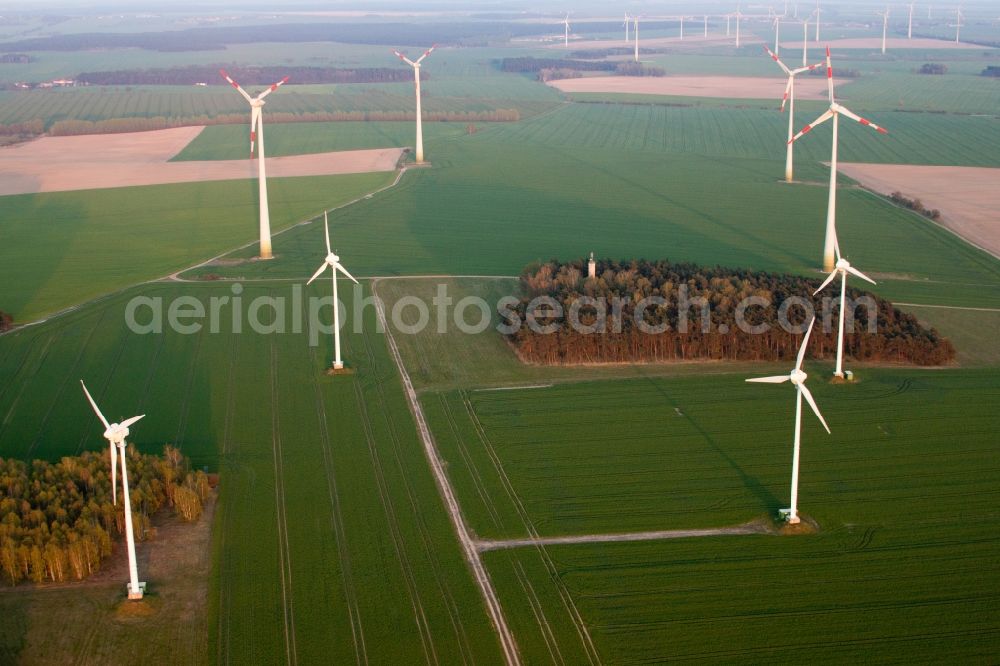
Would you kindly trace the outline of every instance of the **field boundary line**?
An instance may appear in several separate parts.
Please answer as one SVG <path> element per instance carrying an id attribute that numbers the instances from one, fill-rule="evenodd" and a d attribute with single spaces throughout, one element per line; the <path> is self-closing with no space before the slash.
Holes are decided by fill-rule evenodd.
<path id="1" fill-rule="evenodd" d="M 634 542 L 717 536 L 730 536 L 760 534 L 775 534 L 772 530 L 759 521 L 752 521 L 741 525 L 729 527 L 666 530 L 642 532 L 538 537 L 501 540 L 477 540 L 476 545 L 480 552 L 542 546 L 594 543 Z"/>
<path id="2" fill-rule="evenodd" d="M 492 582 L 468 529 L 455 493 L 448 479 L 410 377 L 403 363 L 400 352 L 387 321 L 383 305 L 377 293 L 377 280 L 373 280 L 371 286 L 379 322 L 383 327 L 390 352 L 399 373 L 410 410 L 414 417 L 429 465 L 458 537 L 464 554 L 482 594 L 489 614 L 499 638 L 508 666 L 519 666 L 521 662 L 515 639 L 508 626 Z"/>

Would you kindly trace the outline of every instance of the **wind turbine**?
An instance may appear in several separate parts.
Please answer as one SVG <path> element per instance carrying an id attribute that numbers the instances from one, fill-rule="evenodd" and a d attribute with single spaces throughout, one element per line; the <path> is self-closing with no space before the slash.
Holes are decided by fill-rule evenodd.
<path id="1" fill-rule="evenodd" d="M 846 287 L 848 274 L 852 274 L 873 284 L 877 283 L 852 266 L 848 260 L 841 255 L 839 244 L 835 235 L 835 247 L 837 262 L 834 269 L 818 289 L 814 292 L 814 296 L 827 287 L 839 274 L 842 278 L 840 304 L 838 341 L 836 367 L 834 373 L 835 377 L 843 377 L 843 355 L 845 320 L 846 304 Z"/>
<path id="2" fill-rule="evenodd" d="M 774 54 L 780 54 L 780 16 L 775 16 L 774 21 L 775 37 L 775 41 Z"/>
<path id="3" fill-rule="evenodd" d="M 815 323 L 815 316 L 810 324 L 799 350 L 795 366 L 789 375 L 783 375 L 760 378 L 752 378 L 745 381 L 752 383 L 769 383 L 778 384 L 790 381 L 796 389 L 796 409 L 791 487 L 790 498 L 790 508 L 779 511 L 790 524 L 798 524 L 800 520 L 797 509 L 798 482 L 799 472 L 802 412 L 802 402 L 803 396 L 829 434 L 830 430 L 805 383 L 808 375 L 801 369 L 812 330 Z"/>
<path id="4" fill-rule="evenodd" d="M 732 14 L 726 14 L 726 37 L 730 37 L 731 35 L 731 22 Z"/>
<path id="5" fill-rule="evenodd" d="M 683 40 L 684 38 L 684 21 L 685 17 L 683 15 L 681 16 L 680 17 L 680 39 Z"/>
<path id="6" fill-rule="evenodd" d="M 704 17 L 704 38 L 708 38 L 708 17 L 706 14 Z"/>
<path id="7" fill-rule="evenodd" d="M 889 8 L 887 5 L 885 12 L 877 12 L 875 13 L 883 18 L 883 29 L 881 51 L 882 55 L 886 55 L 887 30 L 888 24 L 888 20 L 890 13 Z"/>
<path id="8" fill-rule="evenodd" d="M 792 70 L 787 67 L 780 59 L 776 53 L 764 46 L 765 50 L 784 72 L 788 75 L 788 80 L 779 111 L 784 111 L 786 103 L 789 103 L 788 140 L 786 147 L 786 165 L 785 174 L 786 182 L 793 183 L 793 143 L 792 139 L 794 135 L 794 113 L 795 95 L 794 91 L 795 77 L 799 74 L 816 69 L 822 65 L 819 63 Z"/>
<path id="9" fill-rule="evenodd" d="M 820 41 L 820 19 L 821 11 L 818 0 L 817 0 L 816 7 L 813 14 L 814 14 L 816 18 L 816 22 L 815 41 L 818 42 Z"/>
<path id="10" fill-rule="evenodd" d="M 956 24 L 948 27 L 956 27 L 956 32 L 955 43 L 958 44 L 960 43 L 960 28 L 964 26 L 962 22 L 963 14 L 959 7 L 956 11 Z"/>
<path id="11" fill-rule="evenodd" d="M 331 268 L 333 288 L 335 357 L 332 368 L 338 370 L 344 368 L 341 356 L 339 307 L 337 277 L 337 271 L 341 272 L 356 284 L 360 284 L 340 263 L 340 257 L 333 252 L 331 248 L 327 216 L 324 211 L 324 229 L 327 254 L 323 264 L 307 283 L 307 286 L 317 279 L 327 268 Z"/>
<path id="12" fill-rule="evenodd" d="M 569 30 L 570 26 L 569 21 L 569 13 L 567 13 L 564 20 L 565 35 L 565 39 L 564 46 L 568 48 L 569 44 Z"/>
<path id="13" fill-rule="evenodd" d="M 416 144 L 415 148 L 416 152 L 415 159 L 417 164 L 422 164 L 424 160 L 423 138 L 422 127 L 422 112 L 421 83 L 420 74 L 422 61 L 426 58 L 436 49 L 436 44 L 426 51 L 415 61 L 409 59 L 398 51 L 393 51 L 394 54 L 413 68 L 415 77 L 416 117 Z"/>
<path id="14" fill-rule="evenodd" d="M 129 427 L 144 417 L 144 415 L 135 416 L 120 423 L 109 423 L 100 410 L 81 379 L 81 386 L 91 406 L 105 428 L 104 437 L 108 440 L 112 453 L 111 457 L 113 489 L 117 484 L 114 474 L 116 465 L 115 446 L 120 448 L 126 538 L 128 554 L 130 578 L 128 588 L 128 598 L 134 600 L 143 599 L 145 584 L 138 581 L 130 496 L 129 492 L 126 462 L 126 439 L 130 433 Z"/>
<path id="15" fill-rule="evenodd" d="M 802 65 L 805 66 L 807 65 L 808 52 L 808 31 L 809 21 L 808 16 L 803 22 L 803 29 L 804 33 L 803 38 Z"/>
<path id="16" fill-rule="evenodd" d="M 627 44 L 630 40 L 630 18 L 626 10 L 624 17 L 625 39 L 625 41 Z"/>
<path id="17" fill-rule="evenodd" d="M 825 238 L 823 267 L 826 272 L 832 271 L 835 267 L 834 248 L 836 237 L 835 229 L 836 207 L 836 197 L 839 117 L 843 115 L 875 130 L 883 134 L 888 134 L 887 130 L 855 114 L 835 101 L 834 92 L 833 73 L 829 46 L 827 49 L 826 61 L 830 107 L 818 119 L 807 125 L 789 141 L 794 142 L 823 122 L 833 119 L 833 129 L 829 199 Z"/>
<path id="18" fill-rule="evenodd" d="M 639 61 L 639 24 L 640 18 L 638 15 L 634 17 L 634 38 L 635 42 L 634 47 L 634 61 L 638 63 Z"/>
<path id="19" fill-rule="evenodd" d="M 908 25 L 908 40 L 912 40 L 912 36 L 913 18 L 915 3 L 910 2 L 909 6 Z"/>
<path id="20" fill-rule="evenodd" d="M 265 103 L 263 99 L 276 90 L 288 80 L 288 76 L 271 86 L 257 96 L 252 97 L 234 80 L 224 70 L 220 70 L 220 74 L 241 94 L 251 107 L 250 138 L 250 158 L 253 159 L 255 142 L 257 143 L 258 155 L 259 209 L 260 253 L 260 259 L 269 259 L 273 258 L 271 239 L 267 191 L 264 140 L 262 109 Z"/>
<path id="21" fill-rule="evenodd" d="M 740 26 L 742 15 L 740 6 L 739 5 L 735 14 L 736 24 L 736 48 L 740 48 Z"/>

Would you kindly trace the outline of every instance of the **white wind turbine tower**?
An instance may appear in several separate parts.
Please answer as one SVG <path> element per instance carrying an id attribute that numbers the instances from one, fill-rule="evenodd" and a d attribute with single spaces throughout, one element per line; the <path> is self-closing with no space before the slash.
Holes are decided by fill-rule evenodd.
<path id="1" fill-rule="evenodd" d="M 414 71 L 415 81 L 416 115 L 416 131 L 415 160 L 418 165 L 424 163 L 424 155 L 422 125 L 421 69 L 421 63 L 426 58 L 436 49 L 436 44 L 426 51 L 415 61 L 410 60 L 398 51 L 392 51 L 398 58 L 412 67 Z"/>
<path id="2" fill-rule="evenodd" d="M 703 37 L 706 38 L 708 37 L 708 17 L 706 14 L 704 17 L 704 32 Z"/>
<path id="3" fill-rule="evenodd" d="M 639 24 L 640 18 L 638 15 L 634 17 L 634 61 L 638 63 L 640 61 L 639 56 Z"/>
<path id="4" fill-rule="evenodd" d="M 775 16 L 774 21 L 775 39 L 774 54 L 780 54 L 780 16 Z"/>
<path id="5" fill-rule="evenodd" d="M 780 513 L 784 516 L 789 524 L 798 524 L 800 520 L 797 509 L 797 502 L 801 436 L 802 402 L 803 396 L 829 434 L 830 430 L 805 383 L 808 375 L 801 369 L 812 330 L 815 323 L 815 316 L 810 324 L 799 350 L 795 366 L 789 375 L 783 375 L 760 378 L 746 379 L 752 383 L 771 383 L 778 384 L 790 381 L 796 389 L 796 408 L 791 487 L 790 498 L 790 508 L 782 509 Z"/>
<path id="6" fill-rule="evenodd" d="M 569 21 L 569 13 L 567 13 L 564 20 L 565 36 L 564 46 L 568 48 L 569 44 L 569 30 L 570 26 Z"/>
<path id="7" fill-rule="evenodd" d="M 683 15 L 681 16 L 680 17 L 680 39 L 683 40 L 684 38 L 684 21 L 685 17 Z"/>
<path id="8" fill-rule="evenodd" d="M 786 102 L 789 106 L 788 141 L 786 148 L 786 163 L 785 176 L 786 182 L 793 183 L 793 156 L 794 116 L 795 94 L 794 89 L 795 77 L 799 74 L 816 69 L 822 65 L 818 63 L 793 70 L 787 67 L 779 58 L 777 54 L 764 46 L 765 50 L 771 57 L 788 76 L 788 80 L 779 111 L 784 111 Z"/>
<path id="9" fill-rule="evenodd" d="M 260 259 L 269 259 L 273 258 L 270 228 L 268 199 L 267 192 L 265 154 L 262 109 L 265 103 L 263 99 L 289 80 L 287 76 L 255 97 L 251 97 L 235 80 L 233 80 L 224 70 L 220 70 L 221 75 L 241 94 L 250 105 L 251 109 L 250 142 L 250 158 L 253 159 L 255 141 L 258 150 L 259 218 L 260 246 Z"/>
<path id="10" fill-rule="evenodd" d="M 911 3 L 907 6 L 909 7 L 908 24 L 908 40 L 912 40 L 912 36 L 913 18 L 915 3 Z"/>
<path id="11" fill-rule="evenodd" d="M 877 283 L 852 266 L 848 260 L 841 255 L 839 244 L 835 236 L 835 247 L 837 262 L 834 269 L 818 289 L 814 292 L 814 296 L 827 287 L 839 274 L 842 278 L 840 302 L 839 325 L 836 367 L 834 373 L 836 377 L 843 378 L 843 356 L 846 304 L 846 287 L 848 274 L 852 274 L 873 284 Z"/>
<path id="12" fill-rule="evenodd" d="M 112 454 L 111 463 L 113 472 L 116 467 L 115 447 L 120 447 L 126 540 L 128 553 L 130 578 L 127 590 L 129 599 L 138 600 L 143 598 L 145 583 L 139 583 L 138 578 L 133 528 L 132 523 L 131 503 L 128 484 L 126 460 L 126 439 L 130 433 L 129 427 L 144 417 L 144 415 L 135 416 L 120 423 L 109 423 L 97 406 L 82 380 L 81 385 L 91 406 L 105 428 L 104 436 L 109 442 Z M 112 473 L 113 489 L 117 484 L 116 479 Z"/>
<path id="13" fill-rule="evenodd" d="M 740 6 L 739 5 L 735 14 L 736 28 L 736 48 L 740 48 L 740 36 L 741 38 L 740 26 L 742 15 Z"/>
<path id="14" fill-rule="evenodd" d="M 835 266 L 835 245 L 836 191 L 838 164 L 838 141 L 839 117 L 843 115 L 875 130 L 885 135 L 888 131 L 855 114 L 835 101 L 834 93 L 833 74 L 830 51 L 828 46 L 826 58 L 828 85 L 828 90 L 830 106 L 818 119 L 807 125 L 789 141 L 794 142 L 823 122 L 833 119 L 833 127 L 830 186 L 824 249 L 823 269 L 827 272 L 832 271 Z"/>
<path id="15" fill-rule="evenodd" d="M 624 17 L 625 39 L 626 45 L 630 40 L 630 18 L 626 10 Z"/>
<path id="16" fill-rule="evenodd" d="M 821 11 L 818 0 L 813 14 L 816 18 L 815 42 L 820 42 L 820 31 Z"/>
<path id="17" fill-rule="evenodd" d="M 876 15 L 883 17 L 883 31 L 882 36 L 881 51 L 882 55 L 886 55 L 887 35 L 888 20 L 890 13 L 889 8 L 887 5 L 885 12 L 877 12 Z"/>
<path id="18" fill-rule="evenodd" d="M 960 30 L 964 25 L 962 22 L 963 14 L 960 8 L 956 10 L 956 24 L 949 27 L 956 27 L 956 32 L 955 43 L 958 44 L 960 43 Z"/>
<path id="19" fill-rule="evenodd" d="M 339 307 L 337 277 L 337 271 L 341 272 L 356 284 L 360 283 L 341 265 L 339 256 L 332 251 L 331 246 L 328 225 L 327 214 L 324 212 L 324 229 L 327 254 L 323 264 L 316 272 L 307 283 L 307 286 L 317 279 L 327 268 L 331 268 L 333 287 L 334 326 L 335 356 L 332 368 L 338 370 L 344 368 L 341 356 Z"/>
<path id="20" fill-rule="evenodd" d="M 808 53 L 808 31 L 809 21 L 808 16 L 803 22 L 803 40 L 802 63 L 803 67 L 807 65 Z"/>
<path id="21" fill-rule="evenodd" d="M 726 14 L 726 37 L 730 37 L 731 35 L 731 22 L 732 14 Z"/>

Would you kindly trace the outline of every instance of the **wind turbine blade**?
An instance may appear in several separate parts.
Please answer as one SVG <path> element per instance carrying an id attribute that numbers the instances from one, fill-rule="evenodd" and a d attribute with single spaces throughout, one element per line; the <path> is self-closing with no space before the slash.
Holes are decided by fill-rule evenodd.
<path id="1" fill-rule="evenodd" d="M 110 424 L 99 409 L 96 403 L 92 397 L 83 381 L 81 380 L 81 385 L 86 396 L 91 405 L 94 412 L 95 412 L 106 429 L 110 428 Z"/>
<path id="2" fill-rule="evenodd" d="M 834 280 L 837 275 L 838 271 L 835 269 L 814 293 L 814 296 L 822 291 Z"/>
<path id="3" fill-rule="evenodd" d="M 866 119 L 855 114 L 848 109 L 838 104 L 837 107 L 837 112 L 858 122 L 863 125 L 868 126 L 883 134 L 888 134 L 887 130 L 877 125 Z"/>
<path id="4" fill-rule="evenodd" d="M 823 63 L 817 63 L 815 64 L 809 65 L 798 68 L 791 71 L 791 75 L 796 75 L 817 69 L 823 66 Z"/>
<path id="5" fill-rule="evenodd" d="M 789 76 L 783 96 L 779 109 L 780 113 L 784 111 L 786 104 L 789 98 L 793 83 L 793 79 L 792 76 Z"/>
<path id="6" fill-rule="evenodd" d="M 796 141 L 806 134 L 813 130 L 814 128 L 832 118 L 834 114 L 832 110 L 827 110 L 817 119 L 810 124 L 807 125 L 788 142 L 792 143 Z"/>
<path id="7" fill-rule="evenodd" d="M 431 48 L 424 52 L 416 62 L 418 64 L 430 55 L 436 48 L 438 44 L 434 44 Z"/>
<path id="8" fill-rule="evenodd" d="M 339 269 L 342 273 L 356 284 L 359 284 L 358 280 L 353 277 L 339 262 L 336 266 L 336 269 Z"/>
<path id="9" fill-rule="evenodd" d="M 830 50 L 828 46 L 826 49 L 826 54 L 827 76 L 829 100 L 831 104 L 835 102 L 834 92 L 833 73 Z"/>
<path id="10" fill-rule="evenodd" d="M 803 363 L 808 344 L 816 319 L 814 316 L 810 323 L 802 343 L 798 354 L 795 368 L 800 371 Z"/>
<path id="11" fill-rule="evenodd" d="M 324 222 L 325 240 L 327 252 L 328 254 L 332 254 L 328 224 L 328 215 L 326 211 L 324 211 Z"/>
<path id="12" fill-rule="evenodd" d="M 140 415 L 131 418 L 121 423 L 121 427 L 128 428 L 128 427 L 142 419 L 146 415 Z"/>
<path id="13" fill-rule="evenodd" d="M 258 101 L 263 99 L 270 94 L 275 91 L 289 80 L 288 75 L 281 80 L 271 86 L 266 90 L 258 95 L 257 99 Z"/>
<path id="14" fill-rule="evenodd" d="M 310 279 L 307 283 L 307 286 L 317 279 L 326 269 L 328 264 L 325 261 L 323 264 Z"/>
<path id="15" fill-rule="evenodd" d="M 111 470 L 113 494 L 113 502 L 117 504 L 117 452 L 115 444 L 109 439 L 110 452 Z"/>
<path id="16" fill-rule="evenodd" d="M 226 71 L 220 69 L 219 71 L 223 78 L 229 82 L 246 100 L 249 104 L 253 101 L 249 94 L 234 80 L 230 77 Z"/>
<path id="17" fill-rule="evenodd" d="M 781 376 L 773 376 L 769 377 L 757 378 L 746 379 L 745 381 L 749 383 L 768 383 L 777 384 L 784 383 L 790 380 L 790 375 L 783 375 Z"/>
<path id="18" fill-rule="evenodd" d="M 415 66 L 415 63 L 399 52 L 394 50 L 393 53 L 400 59 L 406 63 L 411 66 Z"/>
<path id="19" fill-rule="evenodd" d="M 831 432 L 824 418 L 820 412 L 812 395 L 808 388 L 804 384 L 800 384 L 798 387 L 804 397 L 809 404 L 813 411 L 824 427 L 828 434 Z"/>
<path id="20" fill-rule="evenodd" d="M 862 279 L 874 285 L 877 284 L 876 282 L 865 275 L 854 267 L 848 267 L 847 271 L 853 275 Z"/>
<path id="21" fill-rule="evenodd" d="M 260 123 L 261 111 L 260 107 L 252 107 L 250 129 L 250 158 L 253 159 L 258 127 Z"/>
<path id="22" fill-rule="evenodd" d="M 834 247 L 837 261 L 840 261 L 842 257 L 841 251 L 839 245 L 839 241 L 838 237 L 836 233 L 836 229 L 834 229 Z"/>
<path id="23" fill-rule="evenodd" d="M 767 45 L 764 45 L 763 48 L 785 73 L 790 75 L 792 73 L 787 66 L 780 60 L 779 56 L 774 53 Z"/>

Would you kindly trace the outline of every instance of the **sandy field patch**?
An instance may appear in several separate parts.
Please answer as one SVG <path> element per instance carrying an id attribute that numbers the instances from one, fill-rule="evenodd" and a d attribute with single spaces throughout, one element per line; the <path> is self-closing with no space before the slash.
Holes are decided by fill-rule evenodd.
<path id="1" fill-rule="evenodd" d="M 952 40 L 917 38 L 910 40 L 903 38 L 887 38 L 887 50 L 900 49 L 990 49 L 991 47 L 960 42 L 957 44 Z M 881 49 L 881 36 L 868 38 L 855 38 L 816 42 L 811 39 L 808 43 L 810 49 L 820 49 L 828 46 L 834 51 L 838 49 Z M 787 42 L 781 41 L 782 49 L 801 50 L 802 42 Z"/>
<path id="2" fill-rule="evenodd" d="M 996 168 L 840 163 L 839 170 L 868 188 L 886 195 L 899 190 L 908 199 L 920 199 L 926 208 L 941 210 L 941 224 L 966 240 L 1000 258 L 1000 169 Z"/>
<path id="3" fill-rule="evenodd" d="M 61 137 L 46 137 L 30 142 L 0 149 L 0 195 L 64 191 L 192 182 L 249 179 L 257 176 L 257 161 L 242 160 L 184 162 L 167 162 L 200 133 L 203 127 L 187 127 L 158 131 L 122 134 Z M 267 159 L 268 177 L 293 177 L 394 171 L 402 154 L 402 148 L 334 152 Z"/>
<path id="4" fill-rule="evenodd" d="M 550 85 L 566 93 L 623 93 L 740 99 L 781 99 L 787 82 L 787 78 L 755 77 L 688 76 L 645 77 L 603 76 L 551 81 Z M 798 79 L 796 83 L 796 100 L 827 100 L 826 78 L 821 77 L 804 77 Z"/>

